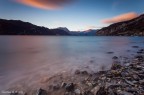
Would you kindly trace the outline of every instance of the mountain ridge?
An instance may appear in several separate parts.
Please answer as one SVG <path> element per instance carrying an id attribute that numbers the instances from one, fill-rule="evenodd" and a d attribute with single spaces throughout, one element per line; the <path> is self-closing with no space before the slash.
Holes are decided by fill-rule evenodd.
<path id="1" fill-rule="evenodd" d="M 138 17 L 131 20 L 120 22 L 109 25 L 111 26 L 105 27 L 103 28 L 98 31 L 97 31 L 96 35 L 99 36 L 144 36 L 144 14 L 143 14 Z"/>
<path id="2" fill-rule="evenodd" d="M 38 26 L 28 22 L 24 22 L 20 20 L 10 20 L 0 19 L 0 35 L 68 35 L 70 34 L 66 32 L 66 31 L 58 29 L 50 29 L 42 26 Z"/>

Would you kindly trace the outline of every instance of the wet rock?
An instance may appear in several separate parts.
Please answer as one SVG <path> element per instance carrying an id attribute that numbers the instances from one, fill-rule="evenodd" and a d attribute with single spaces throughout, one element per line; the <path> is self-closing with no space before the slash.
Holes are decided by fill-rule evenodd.
<path id="1" fill-rule="evenodd" d="M 72 83 L 68 84 L 65 86 L 66 91 L 70 92 L 73 91 L 74 91 L 74 84 Z"/>
<path id="2" fill-rule="evenodd" d="M 126 91 L 132 93 L 133 94 L 137 94 L 137 90 L 135 89 L 130 88 L 126 89 Z"/>
<path id="3" fill-rule="evenodd" d="M 117 58 L 119 57 L 115 56 L 111 59 L 119 59 Z"/>
<path id="4" fill-rule="evenodd" d="M 20 95 L 17 93 L 12 93 L 9 95 Z"/>
<path id="5" fill-rule="evenodd" d="M 139 83 L 144 86 L 144 79 L 142 80 L 140 80 Z"/>
<path id="6" fill-rule="evenodd" d="M 134 86 L 134 83 L 125 79 L 125 81 L 126 83 L 131 85 Z"/>
<path id="7" fill-rule="evenodd" d="M 124 91 L 119 92 L 120 95 L 132 95 L 134 94 Z"/>
<path id="8" fill-rule="evenodd" d="M 77 75 L 81 73 L 80 70 L 76 70 L 75 73 Z"/>
<path id="9" fill-rule="evenodd" d="M 75 89 L 74 92 L 76 95 L 81 95 L 81 91 L 79 89 Z"/>
<path id="10" fill-rule="evenodd" d="M 139 55 L 134 58 L 136 58 L 140 61 L 144 59 L 144 57 L 140 55 Z"/>
<path id="11" fill-rule="evenodd" d="M 60 86 L 58 85 L 54 85 L 53 88 L 54 92 L 55 90 L 59 90 L 60 88 Z"/>
<path id="12" fill-rule="evenodd" d="M 99 71 L 98 73 L 99 75 L 106 74 L 108 72 L 106 71 Z"/>
<path id="13" fill-rule="evenodd" d="M 113 63 L 111 67 L 111 70 L 116 70 L 121 68 L 122 66 L 118 63 Z"/>
<path id="14" fill-rule="evenodd" d="M 115 52 L 107 52 L 107 54 L 113 54 Z"/>
<path id="15" fill-rule="evenodd" d="M 106 92 L 105 87 L 99 87 L 101 88 L 97 91 L 96 95 L 107 95 L 107 90 Z"/>
<path id="16" fill-rule="evenodd" d="M 139 48 L 139 46 L 131 46 L 134 48 Z"/>
<path id="17" fill-rule="evenodd" d="M 73 92 L 65 92 L 65 94 L 63 95 L 77 95 Z"/>
<path id="18" fill-rule="evenodd" d="M 48 94 L 47 91 L 40 88 L 37 92 L 37 94 L 35 95 L 47 95 Z"/>
<path id="19" fill-rule="evenodd" d="M 88 72 L 86 71 L 81 71 L 81 74 L 86 75 L 88 75 Z"/>
<path id="20" fill-rule="evenodd" d="M 114 90 L 110 89 L 109 89 L 108 91 L 108 95 L 117 95 L 116 91 L 115 93 Z"/>
<path id="21" fill-rule="evenodd" d="M 94 95 L 96 95 L 96 94 L 100 88 L 101 87 L 98 86 L 94 87 L 91 91 Z"/>
<path id="22" fill-rule="evenodd" d="M 90 63 L 94 63 L 94 60 L 90 60 Z"/>
<path id="23" fill-rule="evenodd" d="M 82 94 L 85 95 L 95 95 L 90 91 L 86 91 Z"/>
<path id="24" fill-rule="evenodd" d="M 67 84 L 68 83 L 62 82 L 61 87 L 64 88 Z"/>
<path id="25" fill-rule="evenodd" d="M 144 52 L 144 49 L 140 49 L 139 51 Z"/>

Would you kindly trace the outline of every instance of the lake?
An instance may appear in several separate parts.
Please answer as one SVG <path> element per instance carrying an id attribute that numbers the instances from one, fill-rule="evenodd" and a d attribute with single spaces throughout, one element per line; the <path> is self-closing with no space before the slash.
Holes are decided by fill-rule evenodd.
<path id="1" fill-rule="evenodd" d="M 51 76 L 59 73 L 66 72 L 72 73 L 77 69 L 88 69 L 92 72 L 93 71 L 98 71 L 102 69 L 109 69 L 111 65 L 113 60 L 112 59 L 113 56 L 122 56 L 129 57 L 133 55 L 138 49 L 134 48 L 131 47 L 134 46 L 139 46 L 139 49 L 144 47 L 144 37 L 97 37 L 91 36 L 93 37 L 75 36 L 0 36 L 0 90 L 4 90 L 8 88 L 15 83 L 21 83 L 22 80 L 25 84 L 26 84 L 32 87 L 33 85 L 37 83 L 40 78 L 47 76 Z M 106 52 L 114 52 L 110 54 Z"/>

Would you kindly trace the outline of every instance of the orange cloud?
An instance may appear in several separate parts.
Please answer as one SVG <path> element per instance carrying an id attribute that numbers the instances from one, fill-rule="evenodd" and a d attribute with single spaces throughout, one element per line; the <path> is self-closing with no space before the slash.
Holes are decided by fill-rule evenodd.
<path id="1" fill-rule="evenodd" d="M 124 14 L 111 18 L 103 20 L 101 21 L 104 23 L 115 23 L 129 20 L 133 19 L 139 16 L 139 15 L 133 12 Z"/>
<path id="2" fill-rule="evenodd" d="M 57 9 L 61 9 L 63 6 L 64 5 L 69 3 L 73 0 L 15 0 L 16 2 L 26 5 L 38 8 L 52 10 Z"/>

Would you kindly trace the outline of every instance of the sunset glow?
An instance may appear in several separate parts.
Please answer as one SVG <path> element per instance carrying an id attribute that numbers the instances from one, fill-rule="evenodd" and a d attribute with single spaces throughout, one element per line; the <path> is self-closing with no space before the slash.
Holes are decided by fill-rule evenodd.
<path id="1" fill-rule="evenodd" d="M 129 20 L 133 19 L 139 16 L 137 15 L 139 14 L 137 14 L 133 12 L 130 13 L 122 14 L 118 16 L 108 19 L 103 20 L 102 22 L 105 23 L 115 23 Z"/>

